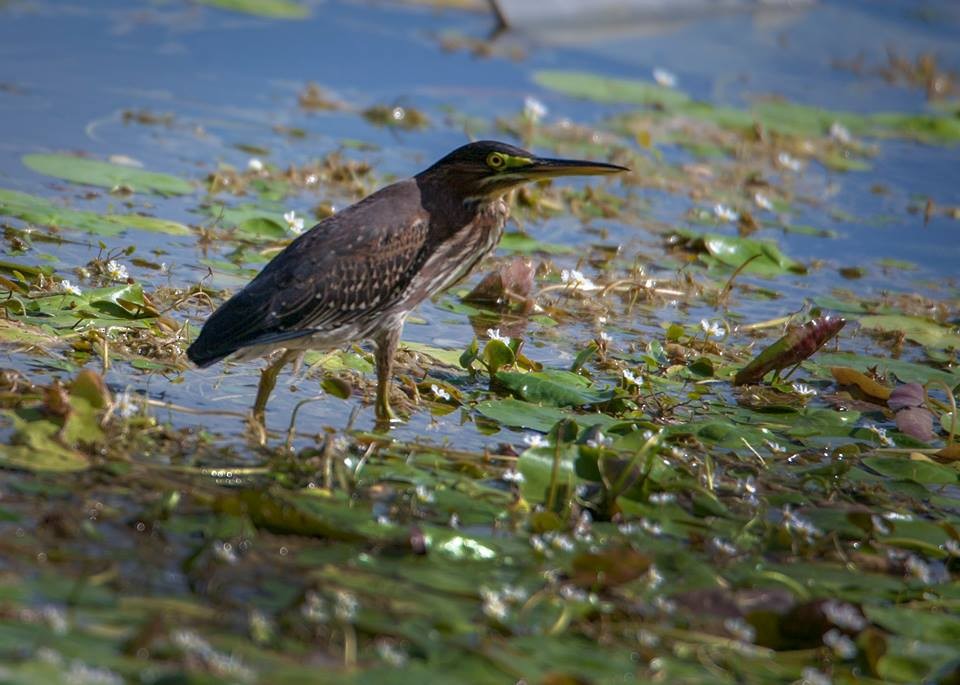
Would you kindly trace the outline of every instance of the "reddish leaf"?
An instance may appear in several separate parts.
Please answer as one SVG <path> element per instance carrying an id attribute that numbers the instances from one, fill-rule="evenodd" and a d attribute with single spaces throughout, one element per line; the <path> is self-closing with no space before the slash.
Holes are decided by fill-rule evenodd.
<path id="1" fill-rule="evenodd" d="M 914 382 L 900 385 L 894 389 L 887 401 L 888 406 L 895 411 L 899 411 L 904 408 L 919 407 L 924 406 L 925 400 L 925 393 L 922 385 Z"/>
<path id="2" fill-rule="evenodd" d="M 774 370 L 778 371 L 798 364 L 812 355 L 843 328 L 846 322 L 843 318 L 826 315 L 812 320 L 801 326 L 791 328 L 784 336 L 766 348 L 746 366 L 737 373 L 734 379 L 734 385 L 740 385 L 759 382 L 769 372 Z"/>
<path id="3" fill-rule="evenodd" d="M 533 305 L 529 297 L 534 285 L 534 268 L 531 261 L 522 257 L 515 257 L 510 263 L 486 275 L 474 289 L 464 297 L 465 301 L 491 305 L 508 305 L 512 303 L 522 303 L 526 309 Z"/>
<path id="4" fill-rule="evenodd" d="M 924 407 L 908 407 L 897 412 L 895 419 L 898 429 L 905 434 L 923 441 L 928 442 L 933 439 L 935 435 L 933 429 L 933 416 L 929 410 Z"/>

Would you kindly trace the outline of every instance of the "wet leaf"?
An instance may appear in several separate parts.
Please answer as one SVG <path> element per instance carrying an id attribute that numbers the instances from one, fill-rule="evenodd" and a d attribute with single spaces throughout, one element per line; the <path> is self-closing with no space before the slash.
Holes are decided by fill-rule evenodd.
<path id="1" fill-rule="evenodd" d="M 565 245 L 538 240 L 522 233 L 511 232 L 504 234 L 497 248 L 510 252 L 514 252 L 526 254 L 540 253 L 549 254 L 571 254 L 576 251 L 572 248 Z"/>
<path id="2" fill-rule="evenodd" d="M 879 383 L 865 374 L 848 367 L 831 367 L 830 371 L 833 376 L 839 385 L 855 385 L 868 396 L 874 398 L 881 400 L 886 400 L 891 395 L 891 389 Z"/>
<path id="3" fill-rule="evenodd" d="M 960 383 L 960 375 L 927 366 L 914 362 L 868 355 L 859 353 L 839 352 L 821 352 L 817 358 L 820 364 L 834 366 L 846 366 L 864 372 L 876 369 L 879 374 L 892 374 L 901 381 L 908 382 L 916 382 L 924 384 L 932 380 L 939 380 L 952 387 Z"/>
<path id="4" fill-rule="evenodd" d="M 521 373 L 500 371 L 496 375 L 497 381 L 523 399 L 531 402 L 544 403 L 556 406 L 570 406 L 575 407 L 601 403 L 613 398 L 613 390 L 596 388 L 584 377 L 567 371 L 549 369 L 538 372 Z"/>
<path id="5" fill-rule="evenodd" d="M 185 225 L 172 221 L 148 216 L 127 214 L 103 214 L 60 207 L 46 199 L 11 190 L 0 189 L 0 215 L 14 216 L 32 224 L 84 231 L 104 236 L 117 235 L 128 229 L 170 234 L 175 235 L 188 235 L 193 232 Z"/>
<path id="6" fill-rule="evenodd" d="M 199 3 L 222 9 L 265 17 L 281 19 L 300 19 L 310 16 L 310 12 L 307 7 L 293 0 L 195 0 Z"/>
<path id="7" fill-rule="evenodd" d="M 779 371 L 798 364 L 811 356 L 842 329 L 846 322 L 843 318 L 828 315 L 814 319 L 800 326 L 793 327 L 782 337 L 766 348 L 746 366 L 738 371 L 734 379 L 735 385 L 759 382 L 769 372 L 774 370 Z"/>
<path id="8" fill-rule="evenodd" d="M 171 175 L 147 171 L 134 167 L 124 166 L 76 156 L 56 154 L 27 154 L 22 159 L 24 164 L 36 172 L 75 183 L 102 187 L 112 189 L 119 187 L 129 188 L 136 192 L 148 192 L 166 195 L 179 195 L 193 193 L 193 187 L 189 182 Z"/>
<path id="9" fill-rule="evenodd" d="M 673 234 L 679 238 L 686 248 L 698 252 L 705 253 L 704 260 L 709 264 L 715 263 L 736 269 L 742 268 L 746 272 L 771 277 L 790 272 L 803 273 L 805 269 L 802 264 L 784 255 L 776 245 L 770 242 L 748 238 L 712 233 L 701 234 L 694 231 L 678 230 Z"/>
<path id="10" fill-rule="evenodd" d="M 574 97 L 605 103 L 618 103 L 668 107 L 688 103 L 689 97 L 681 91 L 661 86 L 655 83 L 636 80 L 611 78 L 580 71 L 540 70 L 533 73 L 533 80 L 540 86 Z"/>
<path id="11" fill-rule="evenodd" d="M 534 283 L 534 269 L 533 264 L 530 260 L 520 257 L 516 257 L 506 265 L 486 275 L 463 299 L 468 302 L 491 305 L 519 303 L 532 307 L 532 300 L 528 299 L 533 289 Z"/>
<path id="12" fill-rule="evenodd" d="M 530 429 L 546 433 L 559 421 L 568 418 L 572 418 L 582 425 L 586 426 L 598 424 L 604 427 L 616 424 L 616 419 L 600 413 L 577 414 L 557 407 L 544 406 L 511 398 L 499 400 L 491 400 L 478 403 L 475 408 L 480 414 L 509 427 Z"/>
<path id="13" fill-rule="evenodd" d="M 860 325 L 865 328 L 883 331 L 903 333 L 907 338 L 924 346 L 940 349 L 951 348 L 960 348 L 960 334 L 935 322 L 917 317 L 902 315 L 875 315 L 859 317 Z"/>
<path id="14" fill-rule="evenodd" d="M 638 578 L 648 572 L 653 561 L 647 556 L 631 548 L 620 549 L 616 548 L 608 548 L 601 552 L 583 552 L 573 558 L 571 564 L 571 579 L 576 585 L 594 590 L 622 585 Z"/>
<path id="15" fill-rule="evenodd" d="M 904 480 L 909 480 L 923 484 L 955 484 L 958 479 L 958 472 L 952 469 L 932 462 L 911 460 L 901 457 L 874 456 L 865 458 L 861 462 L 884 476 Z"/>

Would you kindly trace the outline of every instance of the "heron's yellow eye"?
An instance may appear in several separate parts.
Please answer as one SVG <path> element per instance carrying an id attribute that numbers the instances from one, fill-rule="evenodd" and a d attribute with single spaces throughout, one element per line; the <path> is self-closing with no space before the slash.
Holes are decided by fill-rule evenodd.
<path id="1" fill-rule="evenodd" d="M 488 155 L 486 162 L 489 167 L 494 170 L 498 170 L 503 169 L 506 165 L 506 158 L 501 153 L 493 152 Z"/>

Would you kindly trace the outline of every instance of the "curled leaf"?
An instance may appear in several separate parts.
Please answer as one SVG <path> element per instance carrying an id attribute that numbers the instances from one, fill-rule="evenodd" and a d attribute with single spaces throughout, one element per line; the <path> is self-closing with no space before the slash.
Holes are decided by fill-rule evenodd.
<path id="1" fill-rule="evenodd" d="M 859 388 L 863 393 L 872 398 L 883 400 L 887 400 L 891 394 L 891 389 L 873 379 L 861 372 L 848 367 L 831 367 L 830 372 L 839 385 L 855 386 Z"/>
<path id="2" fill-rule="evenodd" d="M 515 303 L 520 304 L 525 312 L 531 308 L 533 303 L 529 296 L 534 286 L 534 267 L 532 261 L 524 257 L 517 256 L 510 263 L 486 275 L 474 289 L 463 298 L 466 302 L 500 306 L 507 306 Z"/>
<path id="3" fill-rule="evenodd" d="M 792 328 L 782 337 L 766 348 L 746 366 L 737 373 L 734 379 L 734 386 L 758 382 L 770 371 L 774 370 L 778 371 L 798 364 L 811 356 L 842 329 L 846 322 L 844 318 L 827 315 L 812 320 L 801 326 Z"/>

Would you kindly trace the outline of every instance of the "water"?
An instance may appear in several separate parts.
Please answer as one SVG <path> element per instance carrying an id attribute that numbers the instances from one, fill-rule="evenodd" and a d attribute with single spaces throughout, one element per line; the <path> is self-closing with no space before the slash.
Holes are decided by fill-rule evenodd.
<path id="1" fill-rule="evenodd" d="M 653 67 L 670 68 L 690 95 L 717 103 L 741 105 L 751 96 L 773 94 L 806 104 L 856 111 L 922 111 L 926 105 L 922 92 L 834 68 L 832 61 L 863 55 L 869 65 L 879 63 L 890 45 L 906 56 L 932 50 L 947 68 L 960 68 L 960 11 L 953 2 L 830 2 L 787 16 L 739 14 L 675 25 L 618 27 L 615 33 L 590 31 L 506 34 L 494 45 L 523 49 L 525 59 L 477 58 L 466 51 L 444 52 L 438 38 L 451 32 L 481 39 L 494 28 L 487 14 L 388 4 L 332 1 L 314 4 L 311 20 L 274 22 L 177 1 L 72 3 L 29 0 L 0 3 L 0 185 L 101 210 L 121 202 L 109 195 L 81 200 L 84 190 L 26 170 L 19 157 L 30 152 L 79 151 L 98 158 L 125 154 L 151 169 L 198 180 L 221 163 L 244 169 L 251 155 L 237 145 L 266 146 L 266 160 L 281 167 L 303 163 L 339 148 L 344 140 L 361 141 L 373 150 L 347 150 L 348 157 L 367 159 L 383 177 L 411 175 L 466 140 L 462 127 L 447 116 L 447 108 L 484 120 L 517 114 L 529 94 L 545 102 L 551 118 L 593 123 L 626 108 L 576 101 L 539 89 L 530 78 L 536 68 L 581 69 L 616 76 L 648 78 Z M 752 321 L 793 313 L 810 297 L 844 287 L 868 297 L 888 290 L 956 295 L 957 221 L 939 213 L 927 223 L 911 208 L 932 199 L 937 206 L 959 205 L 957 148 L 881 140 L 872 171 L 837 175 L 812 164 L 796 180 L 797 193 L 807 199 L 795 222 L 839 232 L 835 240 L 792 234 L 777 236 L 786 254 L 821 266 L 809 276 L 755 282 L 780 290 L 780 299 L 740 302 L 737 313 Z M 129 387 L 158 399 L 199 408 L 245 411 L 253 397 L 259 365 L 248 363 L 185 373 L 182 377 L 142 376 L 119 364 L 106 378 L 114 389 Z M 192 286 L 208 273 L 195 238 L 134 234 L 106 240 L 111 249 L 136 243 L 138 254 L 169 264 L 169 277 L 146 270 L 130 270 L 145 285 Z M 404 339 L 448 347 L 465 345 L 476 333 L 464 316 L 441 308 L 449 299 L 422 305 Z M 476 447 L 500 440 L 460 424 L 470 418 L 459 411 L 439 419 L 418 411 L 395 435 Z M 565 324 L 562 334 L 531 324 L 528 354 L 541 361 L 566 364 L 576 347 L 597 333 L 592 322 Z M 433 126 L 417 133 L 377 128 L 354 112 L 376 104 L 413 106 L 429 114 Z M 622 254 L 658 254 L 659 239 L 641 222 L 599 221 L 607 235 L 587 241 L 621 246 Z M 208 220 L 197 212 L 200 195 L 171 199 L 136 194 L 128 207 L 196 226 Z M 56 260 L 64 273 L 87 262 L 100 251 L 96 241 L 72 233 L 78 244 L 38 245 L 20 261 Z M 698 203 L 682 195 L 611 188 L 640 195 L 648 202 L 648 221 L 685 226 L 687 211 Z M 303 432 L 345 426 L 356 401 L 325 400 L 305 406 L 298 425 Z M 668 308 L 613 332 L 618 344 L 629 345 L 641 331 L 656 334 L 658 321 L 687 320 L 714 314 L 708 308 Z M 560 217 L 525 227 L 536 237 L 582 248 L 585 234 L 576 220 Z M 294 393 L 282 379 L 268 419 L 276 429 L 285 426 L 294 403 L 316 393 L 314 381 L 300 381 Z M 350 111 L 307 113 L 297 106 L 297 94 L 311 80 L 351 107 Z M 243 426 L 239 419 L 170 414 L 175 424 L 208 428 L 234 440 Z M 170 125 L 145 126 L 123 122 L 124 110 L 173 115 Z M 302 215 L 327 196 L 320 191 L 285 200 Z M 877 265 L 885 257 L 915 262 L 915 272 L 892 271 Z M 866 277 L 853 282 L 839 278 L 837 267 L 864 266 Z M 35 360 L 6 352 L 4 365 L 27 369 Z M 304 129 L 307 137 L 297 140 L 275 132 L 278 126 Z M 687 158 L 680 148 L 663 147 L 667 163 Z M 205 255 L 216 259 L 233 247 L 213 245 Z M 369 427 L 373 411 L 366 407 L 355 425 Z M 555 259 L 559 266 L 573 266 L 574 257 Z M 238 283 L 221 277 L 219 285 Z"/>

